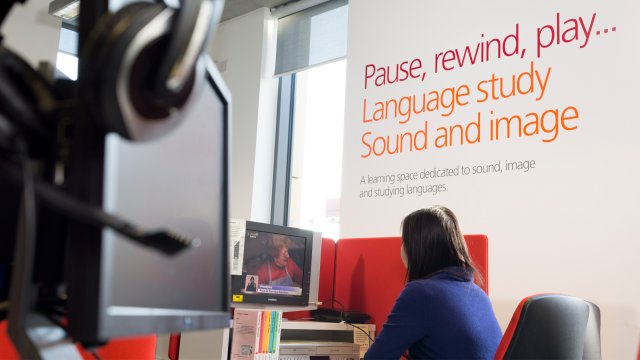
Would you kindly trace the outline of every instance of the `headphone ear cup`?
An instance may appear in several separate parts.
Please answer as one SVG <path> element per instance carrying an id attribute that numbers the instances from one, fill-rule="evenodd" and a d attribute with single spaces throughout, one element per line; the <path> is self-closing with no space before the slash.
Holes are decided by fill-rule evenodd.
<path id="1" fill-rule="evenodd" d="M 26 62 L 20 57 L 4 47 L 0 45 L 0 115 L 7 122 L 5 132 L 12 132 L 12 136 L 18 134 L 26 139 L 29 144 L 30 152 L 34 155 L 40 154 L 42 150 L 46 150 L 46 145 L 50 139 L 50 132 L 46 120 L 54 110 L 56 102 L 50 84 Z"/>
<path id="2" fill-rule="evenodd" d="M 123 31 L 117 27 L 125 26 L 129 18 L 137 13 L 143 8 L 151 5 L 147 3 L 133 3 L 124 7 L 114 14 L 105 14 L 98 22 L 93 29 L 90 35 L 83 53 L 83 61 L 80 79 L 80 93 L 83 98 L 89 114 L 95 118 L 104 128 L 107 132 L 112 131 L 117 133 L 124 137 L 128 138 L 126 128 L 123 121 L 114 121 L 110 115 L 104 113 L 102 109 L 101 99 L 104 92 L 109 90 L 104 88 L 103 80 L 101 75 L 108 63 L 109 54 L 105 53 L 105 49 L 113 47 L 113 43 L 117 40 L 118 33 Z"/>
<path id="3" fill-rule="evenodd" d="M 175 11 L 158 4 L 136 3 L 125 7 L 102 22 L 96 29 L 86 53 L 86 67 L 83 73 L 88 85 L 89 106 L 94 109 L 92 115 L 98 117 L 107 131 L 113 131 L 130 140 L 151 140 L 168 133 L 181 121 L 173 114 L 186 103 L 192 91 L 194 79 L 182 91 L 169 101 L 162 101 L 155 96 L 154 87 L 159 61 L 163 55 L 171 28 Z"/>

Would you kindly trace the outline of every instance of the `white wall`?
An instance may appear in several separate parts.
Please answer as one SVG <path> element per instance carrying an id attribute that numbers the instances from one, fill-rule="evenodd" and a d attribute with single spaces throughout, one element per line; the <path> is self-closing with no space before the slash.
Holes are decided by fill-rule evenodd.
<path id="1" fill-rule="evenodd" d="M 211 56 L 220 66 L 221 73 L 232 93 L 231 182 L 230 210 L 233 217 L 269 222 L 270 216 L 271 185 L 273 162 L 273 153 L 274 129 L 277 82 L 273 78 L 273 49 L 274 41 L 268 41 L 274 34 L 274 21 L 270 21 L 270 11 L 264 8 L 220 24 L 211 47 Z M 39 61 L 45 60 L 55 64 L 59 42 L 61 21 L 47 13 L 49 2 L 41 0 L 29 0 L 24 4 L 16 5 L 9 14 L 1 30 L 6 45 L 22 56 L 35 67 Z"/>
<path id="2" fill-rule="evenodd" d="M 27 3 L 14 5 L 7 17 L 0 31 L 5 38 L 3 42 L 11 49 L 16 52 L 29 62 L 32 66 L 36 67 L 39 61 L 47 61 L 55 65 L 59 41 L 59 35 L 61 24 L 61 20 L 48 14 L 48 9 L 49 1 L 39 0 L 30 0 L 25 2 Z"/>
<path id="3" fill-rule="evenodd" d="M 269 8 L 262 8 L 242 16 L 221 23 L 216 33 L 210 52 L 232 94 L 231 179 L 230 209 L 231 217 L 264 222 L 269 222 L 275 131 L 275 112 L 277 89 L 277 82 L 273 77 L 273 48 L 274 42 L 270 40 L 274 33 L 274 23 L 270 18 Z"/>
<path id="4" fill-rule="evenodd" d="M 635 18 L 640 9 L 637 1 L 618 0 L 605 3 L 591 0 L 517 2 L 497 0 L 479 2 L 407 0 L 392 2 L 381 0 L 351 0 L 349 7 L 349 26 L 346 115 L 345 119 L 341 237 L 400 235 L 400 220 L 413 210 L 437 204 L 448 206 L 458 214 L 465 233 L 483 233 L 489 236 L 490 295 L 503 329 L 520 299 L 541 292 L 560 292 L 591 300 L 601 307 L 603 359 L 634 359 L 640 337 L 640 269 L 637 265 L 640 248 L 636 225 L 640 209 L 640 171 L 638 167 L 640 120 L 638 113 L 640 47 L 636 41 L 640 28 Z M 519 137 L 516 130 L 511 138 L 490 139 L 490 118 L 569 107 L 578 108 L 580 116 L 553 139 L 540 128 L 537 134 Z M 467 84 L 471 91 L 448 117 L 444 108 L 404 117 L 391 115 L 384 120 L 372 121 L 376 102 L 426 93 Z M 490 60 L 459 66 L 455 60 L 446 63 L 454 69 L 435 72 L 436 54 L 470 45 L 473 52 L 478 42 L 513 34 L 518 24 L 520 51 L 516 56 L 497 58 L 494 45 Z M 479 102 L 483 95 L 476 86 L 493 75 L 505 77 L 507 93 L 513 76 L 530 70 L 531 61 L 544 78 L 547 70 L 551 71 L 544 97 L 537 85 L 535 93 Z M 363 157 L 368 151 L 361 138 L 370 130 L 369 144 L 377 137 L 396 139 L 396 134 L 423 132 L 428 121 L 428 149 L 411 151 L 406 144 L 402 153 Z M 502 163 L 502 171 L 404 181 L 371 183 L 367 177 L 419 172 L 426 169 L 495 164 Z M 396 73 L 395 65 L 418 58 L 423 64 L 414 79 L 377 86 L 373 82 L 384 70 L 378 71 L 365 88 L 365 72 L 369 63 Z M 442 128 L 473 123 L 481 113 L 481 141 L 438 148 L 435 141 Z M 554 41 L 538 58 L 536 50 L 537 29 L 560 24 L 563 41 Z M 535 160 L 535 169 L 512 171 L 505 170 L 506 161 Z M 408 194 L 407 187 L 437 185 L 445 185 L 438 193 Z M 381 197 L 369 196 L 369 188 L 396 191 Z M 576 28 L 592 30 L 589 42 Z M 514 47 L 514 40 L 507 47 L 510 52 Z"/>

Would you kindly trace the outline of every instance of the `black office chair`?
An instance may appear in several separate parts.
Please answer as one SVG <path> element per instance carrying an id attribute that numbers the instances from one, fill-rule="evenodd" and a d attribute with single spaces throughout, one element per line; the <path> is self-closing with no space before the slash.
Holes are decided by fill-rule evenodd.
<path id="1" fill-rule="evenodd" d="M 524 298 L 517 307 L 498 348 L 494 360 L 513 359 L 572 359 L 601 360 L 600 335 L 600 311 L 597 305 L 575 297 L 557 294 L 541 294 Z"/>

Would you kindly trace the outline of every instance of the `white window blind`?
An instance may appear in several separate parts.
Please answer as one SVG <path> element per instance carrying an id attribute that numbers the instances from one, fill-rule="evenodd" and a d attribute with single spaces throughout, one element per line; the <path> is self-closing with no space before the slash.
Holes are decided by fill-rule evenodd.
<path id="1" fill-rule="evenodd" d="M 61 29 L 60 34 L 59 47 L 59 51 L 67 54 L 76 55 L 78 54 L 78 32 L 67 28 L 63 26 Z"/>
<path id="2" fill-rule="evenodd" d="M 332 0 L 279 19 L 278 23 L 276 65 L 275 74 L 279 76 L 298 71 L 346 57 L 347 34 L 348 0 Z"/>

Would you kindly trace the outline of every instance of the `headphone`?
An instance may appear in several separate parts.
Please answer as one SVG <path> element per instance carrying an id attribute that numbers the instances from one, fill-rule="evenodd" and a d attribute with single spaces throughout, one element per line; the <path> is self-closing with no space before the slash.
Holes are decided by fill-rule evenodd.
<path id="1" fill-rule="evenodd" d="M 149 141 L 167 134 L 183 121 L 180 111 L 201 87 L 204 82 L 205 65 L 202 56 L 209 38 L 220 18 L 225 0 L 182 0 L 180 9 L 169 8 L 163 3 L 136 2 L 125 6 L 115 13 L 104 15 L 93 28 L 81 53 L 79 84 L 79 99 L 85 114 L 96 120 L 106 132 L 114 132 L 127 139 L 135 141 Z M 0 148 L 7 147 L 16 133 L 25 138 L 32 148 L 45 143 L 54 136 L 49 126 L 53 126 L 49 120 L 56 108 L 56 97 L 51 84 L 20 57 L 0 44 Z"/>
<path id="2" fill-rule="evenodd" d="M 176 116 L 192 96 L 203 84 L 204 65 L 201 55 L 214 26 L 219 20 L 225 0 L 182 0 L 180 9 L 176 10 L 159 3 L 148 3 L 138 2 L 127 5 L 114 14 L 107 14 L 96 24 L 82 53 L 80 76 L 80 94 L 89 115 L 97 119 L 106 131 L 112 131 L 129 140 L 142 141 L 155 139 L 168 133 L 181 123 L 182 117 Z"/>
<path id="3" fill-rule="evenodd" d="M 30 144 L 29 150 L 32 155 L 39 156 L 48 150 L 47 146 L 50 136 L 50 132 L 45 119 L 54 111 L 55 99 L 50 85 L 42 75 L 36 71 L 20 57 L 0 43 L 0 150 L 10 150 L 14 148 L 16 139 L 20 137 Z"/>

